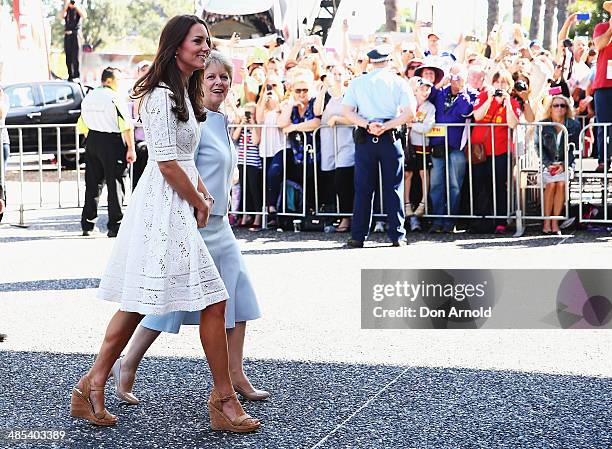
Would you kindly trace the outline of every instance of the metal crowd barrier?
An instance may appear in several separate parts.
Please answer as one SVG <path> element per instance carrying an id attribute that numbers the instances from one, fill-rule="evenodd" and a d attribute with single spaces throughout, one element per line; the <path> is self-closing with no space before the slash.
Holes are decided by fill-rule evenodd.
<path id="1" fill-rule="evenodd" d="M 267 128 L 279 128 L 261 124 L 229 125 L 230 136 L 232 136 L 233 130 L 240 128 L 245 135 L 241 149 L 235 141 L 238 152 L 242 151 L 243 159 L 239 164 L 243 167 L 240 183 L 240 192 L 241 204 L 240 211 L 230 207 L 230 213 L 236 215 L 262 215 L 262 228 L 266 229 L 269 217 L 268 206 L 267 158 L 262 158 L 262 206 L 260 210 L 247 210 L 246 204 L 247 194 L 247 146 L 248 144 L 246 136 L 247 129 L 264 131 Z M 287 171 L 287 159 L 288 155 L 294 157 L 288 142 L 288 135 L 283 132 L 283 149 L 278 150 L 283 152 L 283 169 L 281 187 L 280 192 L 281 196 L 280 211 L 277 207 L 276 201 L 273 206 L 276 210 L 275 215 L 280 216 L 303 218 L 307 217 L 307 201 L 306 201 L 308 190 L 307 174 L 308 166 L 306 162 L 307 154 L 313 155 L 313 146 L 307 143 L 307 132 L 298 132 L 304 143 L 304 162 L 302 165 L 301 194 L 302 198 L 301 211 L 295 210 L 288 210 L 287 199 L 288 181 L 290 180 Z"/>
<path id="2" fill-rule="evenodd" d="M 37 138 L 36 152 L 31 154 L 38 157 L 38 182 L 39 186 L 38 205 L 40 209 L 44 204 L 43 182 L 43 130 L 47 129 L 55 131 L 55 152 L 46 154 L 53 154 L 57 160 L 58 208 L 66 207 L 62 199 L 62 149 L 61 130 L 68 128 L 74 129 L 74 147 L 69 150 L 75 152 L 76 177 L 77 189 L 76 195 L 77 199 L 76 207 L 81 207 L 81 195 L 79 187 L 81 183 L 80 154 L 82 151 L 79 144 L 79 135 L 75 124 L 50 124 L 48 125 L 8 125 L 0 128 L 0 132 L 4 127 L 8 130 L 17 130 L 18 136 L 19 176 L 19 226 L 25 226 L 25 220 L 24 216 L 27 209 L 24 200 L 24 185 L 25 181 L 24 168 L 24 141 L 23 137 L 24 131 L 31 130 L 36 130 Z M 3 170 L 2 179 L 5 189 L 7 174 L 4 170 L 3 154 L 0 158 L 0 169 Z M 14 148 L 15 143 L 11 142 L 11 149 Z"/>
<path id="3" fill-rule="evenodd" d="M 446 213 L 434 215 L 427 201 L 425 218 L 503 219 L 516 221 L 517 237 L 524 232 L 526 220 L 567 219 L 569 211 L 570 189 L 569 170 L 565 170 L 566 179 L 565 214 L 557 216 L 544 214 L 544 194 L 542 158 L 542 129 L 546 126 L 560 126 L 568 142 L 568 132 L 563 126 L 547 122 L 519 123 L 513 132 L 504 124 L 484 124 L 478 123 L 456 124 L 437 124 L 433 126 L 446 128 L 459 127 L 470 130 L 477 126 L 489 127 L 493 130 L 498 127 L 506 127 L 508 134 L 508 153 L 506 197 L 507 210 L 503 214 L 499 210 L 495 184 L 498 175 L 494 163 L 496 156 L 492 155 L 492 189 L 493 209 L 491 214 L 480 215 L 474 212 L 474 175 L 470 152 L 466 152 L 467 162 L 464 179 L 465 187 L 469 192 L 469 205 L 463 213 L 451 214 L 450 205 L 450 189 L 448 133 L 445 138 L 445 163 Z M 336 197 L 336 212 L 320 210 L 320 204 L 317 154 L 317 134 L 327 126 L 321 126 L 312 132 L 312 146 L 307 138 L 307 132 L 299 132 L 304 144 L 304 162 L 301 167 L 301 204 L 298 210 L 290 210 L 287 197 L 288 170 L 287 157 L 293 157 L 287 135 L 283 132 L 283 159 L 280 207 L 275 213 L 279 216 L 293 217 L 302 221 L 308 216 L 307 203 L 310 188 L 314 188 L 314 215 L 321 217 L 343 217 L 351 215 L 339 213 L 338 199 Z M 76 186 L 81 186 L 79 137 L 75 125 L 28 125 L 24 126 L 7 126 L 7 129 L 18 129 L 20 194 L 19 215 L 19 225 L 25 225 L 24 212 L 28 210 L 24 201 L 24 153 L 23 130 L 37 128 L 38 138 L 37 152 L 38 158 L 39 207 L 44 205 L 42 158 L 43 154 L 42 130 L 47 128 L 56 130 L 56 145 L 58 196 L 57 207 L 81 207 L 81 193 L 77 187 L 76 204 L 68 205 L 62 195 L 62 150 L 60 132 L 62 128 L 75 128 Z M 605 206 L 603 219 L 583 219 L 583 204 L 598 200 L 588 195 L 590 186 L 585 180 L 596 179 L 604 184 L 600 204 L 612 204 L 612 189 L 609 182 L 612 172 L 606 169 L 606 173 L 583 173 L 583 151 L 586 130 L 611 124 L 590 124 L 582 130 L 580 137 L 579 166 L 579 194 L 580 222 L 611 222 Z M 239 210 L 231 210 L 232 215 L 262 215 L 262 228 L 267 228 L 268 217 L 268 161 L 264 157 L 262 161 L 262 206 L 260 210 L 248 210 L 246 203 L 247 189 L 246 150 L 247 140 L 244 138 L 242 150 L 245 156 L 242 162 L 243 176 L 240 181 L 242 206 Z M 278 128 L 265 125 L 245 124 L 230 126 L 230 132 L 235 128 L 252 129 Z M 337 163 L 338 154 L 337 131 L 341 128 L 354 128 L 351 126 L 339 125 L 334 127 L 334 156 Z M 429 182 L 430 173 L 425 170 L 425 197 L 429 198 Z M 379 186 L 380 212 L 384 211 L 381 179 Z M 310 186 L 308 180 L 308 170 L 313 170 L 314 184 Z M 305 162 L 309 153 L 314 159 L 314 168 Z M 464 132 L 467 145 L 471 145 L 471 132 Z M 566 168 L 568 151 L 567 147 L 563 153 Z M 0 151 L 0 170 L 3 170 L 3 156 Z M 604 128 L 605 139 L 609 138 L 609 128 Z M 2 173 L 2 182 L 6 184 L 6 173 Z M 490 132 L 490 139 L 494 143 L 494 133 Z M 524 136 L 536 135 L 532 140 Z M 606 158 L 608 155 L 608 146 L 606 145 Z M 385 217 L 382 213 L 376 217 Z"/>
<path id="4" fill-rule="evenodd" d="M 612 186 L 610 180 L 612 177 L 612 172 L 609 161 L 612 156 L 612 150 L 610 147 L 612 123 L 591 123 L 581 130 L 579 141 L 580 145 L 579 154 L 578 199 L 578 218 L 581 223 L 608 224 L 612 223 L 609 208 L 612 204 Z M 603 172 L 585 171 L 584 166 L 585 162 L 583 156 L 586 143 L 586 135 L 589 130 L 593 131 L 596 137 L 594 146 L 595 151 L 599 136 L 598 130 L 603 127 L 604 168 Z M 594 218 L 592 212 L 599 207 L 603 208 L 603 217 L 599 218 Z M 587 214 L 584 209 L 586 203 L 592 207 Z"/>
<path id="5" fill-rule="evenodd" d="M 493 129 L 503 126 L 508 134 L 508 153 L 506 199 L 507 209 L 505 213 L 499 212 L 497 193 L 495 187 L 498 174 L 495 167 L 495 155 L 491 155 L 492 163 L 492 181 L 491 192 L 493 203 L 493 212 L 488 214 L 475 214 L 474 197 L 474 175 L 470 152 L 466 153 L 467 157 L 466 174 L 464 181 L 469 192 L 469 210 L 465 213 L 452 214 L 450 203 L 450 186 L 448 142 L 448 134 L 445 140 L 445 165 L 446 213 L 436 215 L 431 212 L 430 204 L 426 204 L 425 218 L 500 219 L 508 220 L 516 219 L 517 235 L 523 235 L 526 220 L 554 219 L 563 220 L 568 218 L 568 170 L 565 170 L 566 178 L 566 199 L 565 214 L 557 216 L 544 214 L 544 186 L 542 182 L 544 168 L 540 162 L 542 158 L 542 138 L 537 139 L 539 146 L 535 148 L 534 142 L 523 142 L 522 146 L 517 144 L 516 134 L 522 129 L 532 128 L 541 134 L 542 126 L 559 126 L 550 122 L 520 123 L 513 133 L 506 124 L 489 124 L 471 123 L 463 124 L 435 124 L 434 126 L 445 128 L 458 127 L 470 130 L 478 126 L 484 126 Z M 315 208 L 314 215 L 321 217 L 344 217 L 348 215 L 339 212 L 338 200 L 336 197 L 336 212 L 322 211 L 319 193 L 319 169 L 317 160 L 314 156 L 318 150 L 317 145 L 317 134 L 329 126 L 323 125 L 312 131 L 313 148 L 306 147 L 306 151 L 312 152 L 314 160 L 313 176 L 315 177 L 314 190 Z M 266 160 L 263 159 L 263 211 L 250 211 L 246 209 L 245 202 L 246 176 L 243 176 L 241 197 L 243 205 L 240 211 L 232 211 L 236 214 L 263 214 L 265 223 L 267 212 L 265 207 L 267 191 Z M 283 208 L 278 214 L 302 218 L 306 216 L 306 200 L 309 186 L 306 181 L 307 164 L 303 164 L 302 197 L 303 197 L 301 213 L 286 211 L 285 188 L 282 189 L 283 199 Z M 537 187 L 538 191 L 534 196 L 539 202 L 539 213 L 529 213 L 524 194 L 525 186 L 525 176 L 533 176 L 532 189 Z M 334 127 L 334 156 L 336 163 L 338 156 L 337 130 L 343 127 L 352 128 L 353 126 L 339 125 Z M 384 211 L 381 176 L 378 191 L 380 211 Z M 257 128 L 264 129 L 266 125 L 235 125 L 231 128 Z M 427 177 L 431 175 L 425 170 L 425 197 L 429 196 L 428 187 L 429 183 Z M 286 152 L 284 158 L 284 166 L 283 187 L 286 182 Z M 466 143 L 471 146 L 471 132 L 467 132 Z M 563 150 L 565 167 L 567 167 L 567 147 Z M 566 142 L 568 141 L 567 129 L 561 126 Z M 494 144 L 494 133 L 490 132 L 491 143 Z M 386 216 L 381 213 L 373 215 L 377 218 Z M 302 137 L 306 143 L 306 133 L 302 132 Z M 246 139 L 242 150 L 246 153 Z M 288 136 L 284 135 L 285 148 Z M 242 163 L 246 168 L 246 159 Z"/>

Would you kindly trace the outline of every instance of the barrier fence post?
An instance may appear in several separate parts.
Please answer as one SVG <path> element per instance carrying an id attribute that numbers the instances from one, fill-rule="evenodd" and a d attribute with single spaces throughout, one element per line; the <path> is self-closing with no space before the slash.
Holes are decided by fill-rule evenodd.
<path id="1" fill-rule="evenodd" d="M 62 206 L 61 197 L 61 183 L 62 179 L 61 158 L 61 143 L 60 128 L 56 126 L 56 140 L 57 162 L 58 184 L 58 205 L 61 209 Z M 78 190 L 78 183 L 77 188 Z"/>
<path id="2" fill-rule="evenodd" d="M 604 139 L 603 137 L 604 159 L 604 168 L 603 177 L 604 175 L 603 184 L 602 204 L 604 211 L 604 221 L 608 222 L 608 176 L 610 163 L 608 159 L 608 125 L 603 126 L 603 131 Z"/>
<path id="3" fill-rule="evenodd" d="M 19 216 L 19 220 L 18 227 L 26 227 L 24 219 L 24 200 L 23 196 L 24 180 L 23 154 L 23 133 L 22 128 L 18 128 L 19 150 L 19 159 L 20 181 L 20 201 Z"/>
<path id="4" fill-rule="evenodd" d="M 42 157 L 42 129 L 38 127 L 37 131 L 38 145 L 38 163 L 39 185 L 39 206 L 42 207 L 43 203 L 43 180 Z"/>
<path id="5" fill-rule="evenodd" d="M 515 178 L 516 196 L 515 224 L 516 229 L 513 236 L 518 238 L 522 236 L 525 230 L 524 227 L 522 208 L 521 182 L 522 170 L 519 157 L 518 144 L 513 156 L 515 170 L 511 171 L 511 173 L 516 173 Z M 525 158 L 527 154 L 526 142 L 525 143 Z"/>

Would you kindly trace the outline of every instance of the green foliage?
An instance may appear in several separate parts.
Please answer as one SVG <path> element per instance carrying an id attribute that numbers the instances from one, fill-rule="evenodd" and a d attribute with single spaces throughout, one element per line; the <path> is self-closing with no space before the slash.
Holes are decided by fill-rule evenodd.
<path id="1" fill-rule="evenodd" d="M 194 0 L 86 0 L 79 3 L 88 15 L 87 19 L 82 22 L 83 43 L 91 45 L 97 51 L 102 51 L 106 48 L 121 49 L 127 53 L 135 53 L 150 54 L 156 51 L 160 33 L 166 21 L 175 15 L 193 13 Z M 52 36 L 51 43 L 54 48 L 63 49 L 63 22 L 57 19 L 57 15 L 63 7 L 63 2 L 56 0 L 43 0 L 43 4 L 49 18 L 53 18 L 52 23 Z"/>
<path id="2" fill-rule="evenodd" d="M 568 8 L 570 13 L 590 13 L 591 17 L 590 21 L 586 22 L 582 21 L 578 21 L 571 31 L 570 35 L 571 39 L 575 36 L 586 36 L 590 39 L 592 38 L 594 27 L 599 23 L 609 20 L 609 14 L 603 10 L 603 4 L 604 0 L 578 0 Z"/>
<path id="3" fill-rule="evenodd" d="M 172 17 L 176 15 L 193 13 L 194 4 L 193 0 L 140 0 L 130 2 L 129 13 L 129 29 L 133 31 L 137 36 L 136 41 L 141 52 L 145 54 L 155 53 L 157 48 L 159 37 L 164 24 Z"/>

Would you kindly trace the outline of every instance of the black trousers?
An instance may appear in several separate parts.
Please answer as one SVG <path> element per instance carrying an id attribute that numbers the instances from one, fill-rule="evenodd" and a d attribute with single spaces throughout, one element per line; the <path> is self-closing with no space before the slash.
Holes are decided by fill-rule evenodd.
<path id="1" fill-rule="evenodd" d="M 244 170 L 245 166 L 242 164 L 238 165 L 240 185 L 242 190 L 240 206 L 240 211 L 242 211 L 243 206 L 243 202 L 245 202 L 244 207 L 246 212 L 262 212 L 263 194 L 263 173 L 262 169 L 250 165 L 246 165 L 246 186 L 244 180 L 245 173 Z"/>
<path id="2" fill-rule="evenodd" d="M 339 204 L 339 213 L 351 214 L 353 209 L 354 193 L 354 166 L 350 167 L 337 167 L 335 170 L 335 188 L 337 193 Z"/>
<path id="3" fill-rule="evenodd" d="M 146 144 L 142 141 L 137 141 L 135 147 L 136 145 L 136 151 L 137 159 L 133 164 L 133 168 L 132 189 L 135 189 L 140 178 L 141 177 L 148 162 L 148 152 Z"/>
<path id="4" fill-rule="evenodd" d="M 64 45 L 67 69 L 68 71 L 68 79 L 72 80 L 76 78 L 80 78 L 79 65 L 79 49 L 78 32 L 74 31 L 69 35 L 64 35 Z"/>
<path id="5" fill-rule="evenodd" d="M 86 167 L 85 180 L 86 186 L 84 207 L 82 212 L 81 225 L 83 230 L 93 230 L 97 215 L 98 202 L 103 188 L 106 183 L 108 196 L 108 230 L 118 230 L 123 217 L 122 208 L 127 170 L 126 155 L 126 148 L 119 133 L 103 133 L 95 131 L 90 131 L 87 137 L 86 148 Z"/>

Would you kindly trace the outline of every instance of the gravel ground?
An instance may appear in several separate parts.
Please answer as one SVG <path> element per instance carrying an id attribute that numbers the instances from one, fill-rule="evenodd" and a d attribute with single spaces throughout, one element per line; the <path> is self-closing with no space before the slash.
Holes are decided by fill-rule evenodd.
<path id="1" fill-rule="evenodd" d="M 115 429 L 97 429 L 71 419 L 68 414 L 70 388 L 93 361 L 106 325 L 117 305 L 95 300 L 95 288 L 114 241 L 101 232 L 90 238 L 80 237 L 79 210 L 28 212 L 29 229 L 0 224 L 1 275 L 0 280 L 0 331 L 9 335 L 0 346 L 0 428 L 54 428 L 68 431 L 68 439 L 55 445 L 0 443 L 1 447 L 115 448 L 198 448 L 453 449 L 457 448 L 608 449 L 612 447 L 611 417 L 612 403 L 612 333 L 604 330 L 455 330 L 360 330 L 360 269 L 365 268 L 609 268 L 612 239 L 608 233 L 579 233 L 561 237 L 545 237 L 531 233 L 520 239 L 464 235 L 410 235 L 408 247 L 388 248 L 384 235 L 376 234 L 364 250 L 342 249 L 346 235 L 314 233 L 236 231 L 265 316 L 249 324 L 246 348 L 246 370 L 255 385 L 271 390 L 274 397 L 266 403 L 246 403 L 247 411 L 264 420 L 265 428 L 253 435 L 240 436 L 210 432 L 205 401 L 210 390 L 210 378 L 194 326 L 184 327 L 179 335 L 161 335 L 141 366 L 136 391 L 144 403 L 136 408 L 119 405 L 107 388 L 108 408 L 119 415 L 121 422 Z M 7 223 L 15 223 L 16 213 L 7 215 Z M 99 224 L 104 230 L 104 211 Z"/>
<path id="2" fill-rule="evenodd" d="M 4 428 L 41 428 L 66 430 L 67 437 L 58 447 L 83 448 L 323 448 L 327 449 L 354 448 L 411 448 L 428 449 L 457 448 L 540 448 L 608 448 L 612 446 L 609 424 L 612 414 L 612 381 L 605 379 L 452 369 L 410 368 L 391 366 L 283 362 L 271 360 L 248 361 L 246 366 L 254 382 L 264 382 L 275 394 L 268 402 L 244 404 L 249 413 L 262 419 L 265 427 L 251 435 L 210 432 L 205 402 L 212 384 L 204 360 L 183 358 L 146 358 L 141 367 L 135 392 L 143 402 L 138 406 L 120 405 L 107 387 L 108 408 L 119 415 L 120 421 L 116 428 L 99 429 L 68 416 L 70 387 L 85 366 L 93 361 L 92 355 L 27 353 L 0 353 L 0 363 L 9 367 L 1 381 L 3 406 L 0 415 Z M 9 447 L 46 447 L 42 445 L 15 445 Z"/>

